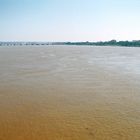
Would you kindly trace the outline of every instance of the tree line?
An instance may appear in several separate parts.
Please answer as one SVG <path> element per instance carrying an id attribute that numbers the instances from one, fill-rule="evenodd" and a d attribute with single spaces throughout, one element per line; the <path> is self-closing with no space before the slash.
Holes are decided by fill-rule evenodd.
<path id="1" fill-rule="evenodd" d="M 123 41 L 109 40 L 111 41 L 106 41 L 102 42 L 104 41 L 94 42 L 87 42 L 89 41 L 85 42 L 67 42 L 64 44 L 69 45 L 89 45 L 104 46 L 131 46 L 132 48 L 132 46 L 136 47 L 140 47 L 140 40 L 132 41 Z"/>

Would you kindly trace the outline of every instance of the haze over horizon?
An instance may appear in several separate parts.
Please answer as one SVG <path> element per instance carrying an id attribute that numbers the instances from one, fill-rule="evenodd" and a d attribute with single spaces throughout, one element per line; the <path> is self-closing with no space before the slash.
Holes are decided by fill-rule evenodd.
<path id="1" fill-rule="evenodd" d="M 21 0 L 23 1 L 15 0 L 0 0 L 0 41 L 51 41 L 49 42 L 56 41 L 98 41 L 102 40 L 102 41 L 114 39 L 119 40 L 140 40 L 140 27 L 139 29 L 140 21 L 139 15 L 140 13 L 140 1 L 138 0 L 77 0 L 68 0 L 70 1 L 62 0 Z"/>

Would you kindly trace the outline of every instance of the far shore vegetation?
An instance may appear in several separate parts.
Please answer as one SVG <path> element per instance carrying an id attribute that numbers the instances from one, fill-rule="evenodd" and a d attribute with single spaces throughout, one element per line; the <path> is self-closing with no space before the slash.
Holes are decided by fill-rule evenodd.
<path id="1" fill-rule="evenodd" d="M 120 41 L 112 40 L 110 41 L 106 41 L 92 42 L 87 42 L 89 41 L 85 42 L 68 42 L 65 44 L 70 45 L 88 45 L 103 46 L 125 46 L 136 47 L 140 47 L 140 40 L 128 41 Z"/>
<path id="2" fill-rule="evenodd" d="M 0 42 L 0 46 L 12 46 L 21 45 L 19 46 L 24 45 L 83 45 L 98 46 L 119 46 L 134 47 L 140 47 L 140 40 L 127 41 L 123 41 L 109 40 L 111 41 L 107 41 L 91 42 L 88 41 L 84 42 Z"/>

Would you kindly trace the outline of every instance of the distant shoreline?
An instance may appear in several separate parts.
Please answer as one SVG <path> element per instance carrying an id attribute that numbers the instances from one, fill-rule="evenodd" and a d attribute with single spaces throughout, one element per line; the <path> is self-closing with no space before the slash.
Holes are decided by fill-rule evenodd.
<path id="1" fill-rule="evenodd" d="M 97 46 L 117 46 L 132 47 L 140 47 L 140 40 L 126 41 L 120 41 L 112 40 L 110 41 L 106 41 L 90 42 L 89 41 L 83 42 L 5 42 L 1 41 L 0 44 L 0 46 L 16 46 L 18 45 L 23 46 L 24 44 L 24 46 L 28 45 L 26 46 L 33 45 L 85 45 L 92 46 L 90 45 Z"/>

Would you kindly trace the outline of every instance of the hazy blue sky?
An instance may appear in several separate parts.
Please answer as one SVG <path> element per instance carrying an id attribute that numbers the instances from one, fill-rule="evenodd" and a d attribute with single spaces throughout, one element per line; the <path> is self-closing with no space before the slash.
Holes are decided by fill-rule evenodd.
<path id="1" fill-rule="evenodd" d="M 0 41 L 87 41 L 108 40 L 112 39 L 123 40 L 140 40 L 140 0 L 0 0 Z"/>

